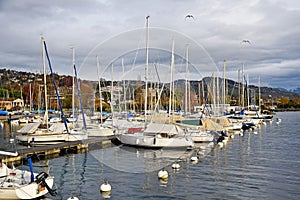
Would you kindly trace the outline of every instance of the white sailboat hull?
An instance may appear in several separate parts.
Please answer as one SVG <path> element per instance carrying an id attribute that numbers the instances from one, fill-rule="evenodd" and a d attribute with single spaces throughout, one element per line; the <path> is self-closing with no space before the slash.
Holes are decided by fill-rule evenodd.
<path id="1" fill-rule="evenodd" d="M 194 144 L 192 140 L 188 138 L 183 137 L 173 138 L 160 138 L 153 136 L 147 136 L 143 135 L 140 133 L 136 133 L 132 134 L 122 134 L 116 137 L 124 144 L 134 146 L 152 148 L 156 148 L 169 147 L 173 148 L 178 147 L 192 147 Z"/>
<path id="2" fill-rule="evenodd" d="M 212 142 L 214 139 L 214 135 L 209 132 L 201 130 L 191 130 L 189 131 L 188 131 L 187 135 L 195 142 Z"/>
<path id="3" fill-rule="evenodd" d="M 87 132 L 89 137 L 95 137 L 108 136 L 112 136 L 116 133 L 114 133 L 114 129 L 106 127 L 98 126 L 88 126 L 87 128 Z"/>
<path id="4" fill-rule="evenodd" d="M 88 137 L 86 133 L 72 133 L 72 131 L 69 135 L 69 133 L 56 133 L 58 134 L 53 133 L 47 134 L 48 133 L 42 134 L 35 134 L 21 135 L 17 135 L 16 138 L 20 143 L 30 143 L 49 144 L 53 144 L 61 142 L 76 141 L 87 139 Z"/>

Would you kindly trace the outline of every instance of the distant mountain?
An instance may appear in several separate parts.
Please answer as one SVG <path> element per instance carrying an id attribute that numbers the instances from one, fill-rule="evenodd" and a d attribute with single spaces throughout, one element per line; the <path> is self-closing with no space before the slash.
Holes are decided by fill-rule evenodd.
<path id="1" fill-rule="evenodd" d="M 286 88 L 276 88 L 282 91 L 288 91 Z M 289 91 L 291 92 L 292 92 L 294 91 Z"/>
<path id="2" fill-rule="evenodd" d="M 299 87 L 293 90 L 291 91 L 298 94 L 300 94 L 300 88 Z"/>
<path id="3" fill-rule="evenodd" d="M 287 97 L 290 99 L 300 98 L 300 93 L 297 93 L 293 91 L 289 91 L 285 89 L 281 88 L 277 88 L 263 87 L 262 85 L 260 89 L 261 93 L 261 98 L 264 99 L 269 99 L 270 97 L 274 98 L 278 98 Z M 227 85 L 228 95 L 229 93 L 231 97 L 237 98 L 238 96 L 238 87 L 239 83 L 235 81 L 228 79 L 226 79 Z M 248 85 L 249 89 L 257 94 L 259 93 L 259 89 L 258 86 L 252 85 Z M 210 77 L 206 77 L 203 79 L 206 84 L 212 84 L 213 79 Z M 223 78 L 219 78 L 219 81 L 215 81 L 218 82 L 220 86 L 218 87 L 222 87 Z M 298 88 L 299 89 L 300 91 L 300 88 Z"/>

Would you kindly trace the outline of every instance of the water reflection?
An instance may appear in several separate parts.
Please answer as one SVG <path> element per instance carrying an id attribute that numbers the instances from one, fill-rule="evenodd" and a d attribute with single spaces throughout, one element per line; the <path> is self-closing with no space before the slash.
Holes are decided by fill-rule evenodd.
<path id="1" fill-rule="evenodd" d="M 170 149 L 166 148 L 158 149 L 150 149 L 138 148 L 127 146 L 120 145 L 122 146 L 114 146 L 110 148 L 101 149 L 90 152 L 91 155 L 96 158 L 99 162 L 104 164 L 116 170 L 132 173 L 142 173 L 156 171 L 170 165 L 174 162 L 184 161 L 188 161 L 193 151 L 184 149 Z"/>

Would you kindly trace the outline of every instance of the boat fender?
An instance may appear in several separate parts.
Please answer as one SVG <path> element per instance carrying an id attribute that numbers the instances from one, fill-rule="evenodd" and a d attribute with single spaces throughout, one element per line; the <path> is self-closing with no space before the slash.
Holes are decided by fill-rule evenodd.
<path id="1" fill-rule="evenodd" d="M 41 186 L 46 187 L 48 191 L 52 196 L 56 196 L 57 194 L 56 190 L 51 189 L 46 182 L 46 180 L 49 175 L 45 172 L 43 172 L 39 173 L 36 177 L 36 183 L 41 184 Z"/>

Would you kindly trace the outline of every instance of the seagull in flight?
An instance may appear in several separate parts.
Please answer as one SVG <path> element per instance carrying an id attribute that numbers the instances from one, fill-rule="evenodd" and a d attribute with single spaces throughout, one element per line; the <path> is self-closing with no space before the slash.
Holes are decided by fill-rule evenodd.
<path id="1" fill-rule="evenodd" d="M 193 15 L 189 14 L 185 16 L 185 21 L 187 18 L 191 18 L 194 19 Z"/>
<path id="2" fill-rule="evenodd" d="M 248 40 L 242 40 L 241 44 L 242 43 L 246 43 L 250 44 L 252 43 Z"/>

